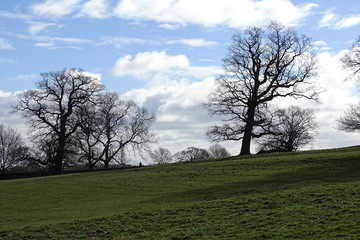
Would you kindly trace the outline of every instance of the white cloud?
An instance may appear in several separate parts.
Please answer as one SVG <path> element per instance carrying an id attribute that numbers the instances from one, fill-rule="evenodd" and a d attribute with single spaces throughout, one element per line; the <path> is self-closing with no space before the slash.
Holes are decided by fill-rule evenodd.
<path id="1" fill-rule="evenodd" d="M 16 13 L 0 10 L 0 16 L 3 17 L 9 18 L 12 19 L 28 20 L 32 19 L 32 16 L 30 15 L 20 13 Z"/>
<path id="2" fill-rule="evenodd" d="M 173 24 L 183 25 L 190 24 L 195 24 L 209 27 L 213 27 L 219 25 L 223 25 L 234 28 L 245 27 L 250 25 L 267 23 L 272 20 L 277 20 L 287 25 L 295 25 L 309 14 L 313 8 L 319 6 L 316 4 L 306 4 L 299 6 L 294 5 L 290 0 L 264 0 L 260 1 L 248 0 L 211 0 L 213 1 L 201 0 L 194 1 L 188 0 L 121 0 L 115 10 L 115 14 L 122 18 L 138 20 L 151 20 L 170 25 L 159 25 L 168 28 Z"/>
<path id="3" fill-rule="evenodd" d="M 81 49 L 78 45 L 87 44 L 91 44 L 95 43 L 91 40 L 87 39 L 76 38 L 64 37 L 55 37 L 43 35 L 24 35 L 20 34 L 19 33 L 18 38 L 23 39 L 28 39 L 33 40 L 38 42 L 34 45 L 38 47 L 43 47 L 51 49 L 60 48 L 66 48 Z"/>
<path id="4" fill-rule="evenodd" d="M 323 41 L 322 41 L 316 41 L 312 43 L 314 47 L 314 50 L 321 51 L 328 51 L 332 49 L 327 45 L 327 43 Z"/>
<path id="5" fill-rule="evenodd" d="M 96 81 L 101 84 L 102 76 L 102 74 L 98 73 L 84 71 L 83 73 L 84 75 L 92 78 Z"/>
<path id="6" fill-rule="evenodd" d="M 196 38 L 198 39 L 188 39 L 170 40 L 165 43 L 172 45 L 173 44 L 182 44 L 187 45 L 193 47 L 206 47 L 213 46 L 217 44 L 217 42 L 213 41 L 209 41 L 202 39 Z"/>
<path id="7" fill-rule="evenodd" d="M 189 66 L 189 62 L 188 58 L 184 55 L 169 56 L 165 51 L 158 52 L 154 51 L 155 52 L 146 52 L 138 53 L 134 58 L 129 55 L 118 59 L 113 68 L 113 74 L 116 76 L 126 76 L 128 75 L 143 79 L 147 79 L 152 76 L 168 74 L 170 71 L 175 71 L 178 69 L 184 68 Z"/>
<path id="8" fill-rule="evenodd" d="M 90 0 L 83 5 L 81 10 L 78 16 L 86 16 L 90 18 L 104 19 L 104 18 L 108 17 L 108 9 L 107 0 Z"/>
<path id="9" fill-rule="evenodd" d="M 0 123 L 10 126 L 16 129 L 18 133 L 22 135 L 25 138 L 28 132 L 28 129 L 25 123 L 26 120 L 22 117 L 20 112 L 15 113 L 11 112 L 13 111 L 12 106 L 13 106 L 17 103 L 18 99 L 17 98 L 16 93 L 9 92 L 5 92 L 1 90 L 0 91 Z"/>
<path id="10" fill-rule="evenodd" d="M 210 77 L 202 80 L 194 82 L 187 80 L 178 81 L 174 80 L 167 81 L 161 84 L 157 84 L 146 88 L 138 89 L 134 89 L 121 96 L 126 99 L 133 99 L 139 104 L 144 106 L 157 114 L 157 120 L 152 128 L 159 138 L 159 145 L 167 148 L 174 153 L 185 149 L 191 146 L 202 148 L 206 148 L 210 144 L 207 138 L 206 133 L 207 128 L 214 121 L 208 115 L 206 110 L 201 107 L 201 103 L 205 101 L 208 94 L 214 89 L 215 83 L 215 79 Z M 228 146 L 226 143 L 224 146 Z"/>
<path id="11" fill-rule="evenodd" d="M 342 16 L 341 16 L 330 11 L 330 12 L 325 13 L 322 18 L 318 24 L 318 28 L 328 27 L 326 28 L 328 28 L 337 30 L 342 29 L 353 27 L 360 24 L 360 15 Z"/>
<path id="12" fill-rule="evenodd" d="M 86 17 L 99 19 L 103 19 L 109 16 L 111 16 L 111 12 L 109 11 L 108 0 L 91 0 L 87 1 L 81 0 L 45 0 L 45 1 L 31 5 L 30 9 L 33 15 L 51 18 L 55 18 L 62 17 L 67 15 L 74 14 L 78 17 Z"/>
<path id="13" fill-rule="evenodd" d="M 352 16 L 346 17 L 343 18 L 335 24 L 334 28 L 336 29 L 340 29 L 349 28 L 360 24 L 360 15 L 356 15 Z"/>
<path id="14" fill-rule="evenodd" d="M 10 92 L 5 92 L 1 90 L 0 91 L 0 97 L 8 97 L 12 95 Z"/>
<path id="15" fill-rule="evenodd" d="M 13 47 L 6 39 L 0 38 L 0 49 L 9 50 L 13 49 Z"/>
<path id="16" fill-rule="evenodd" d="M 210 76 L 214 76 L 222 73 L 222 69 L 217 66 L 191 66 L 188 58 L 184 55 L 178 55 L 172 56 L 163 51 L 160 52 L 155 51 L 151 52 L 145 52 L 139 53 L 134 57 L 128 55 L 117 60 L 112 70 L 114 75 L 119 77 L 126 76 L 131 76 L 143 80 L 147 80 L 149 84 L 157 84 L 172 79 L 180 80 L 184 78 L 191 78 L 202 79 Z"/>
<path id="17" fill-rule="evenodd" d="M 337 20 L 338 20 L 339 16 L 332 12 L 328 12 L 324 14 L 320 21 L 318 25 L 318 28 L 328 27 L 332 27 Z"/>
<path id="18" fill-rule="evenodd" d="M 36 35 L 41 32 L 45 30 L 47 28 L 51 26 L 52 26 L 56 25 L 52 23 L 38 22 L 29 22 L 29 26 L 28 30 L 31 35 Z"/>
<path id="19" fill-rule="evenodd" d="M 163 23 L 164 24 L 160 24 L 159 27 L 162 28 L 169 30 L 174 30 L 179 28 L 180 26 L 179 24 L 175 24 Z"/>
<path id="20" fill-rule="evenodd" d="M 103 37 L 101 43 L 98 45 L 112 45 L 116 48 L 123 48 L 128 45 L 131 44 L 145 44 L 147 41 L 143 39 L 126 37 Z"/>
<path id="21" fill-rule="evenodd" d="M 41 43 L 36 43 L 35 46 L 40 47 L 49 48 L 47 49 L 52 49 L 56 48 L 56 46 L 54 42 L 39 42 Z"/>
<path id="22" fill-rule="evenodd" d="M 35 15 L 48 17 L 53 18 L 65 16 L 70 14 L 77 10 L 79 7 L 79 3 L 83 0 L 44 0 L 46 1 L 40 3 L 36 3 L 30 6 L 31 12 Z"/>
<path id="23" fill-rule="evenodd" d="M 316 46 L 325 46 L 328 44 L 326 42 L 322 41 L 317 41 L 313 42 L 313 45 Z"/>

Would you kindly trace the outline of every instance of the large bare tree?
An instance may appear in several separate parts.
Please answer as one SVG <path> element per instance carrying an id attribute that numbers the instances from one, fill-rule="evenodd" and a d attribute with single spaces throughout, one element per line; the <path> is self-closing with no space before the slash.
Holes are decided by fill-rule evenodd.
<path id="1" fill-rule="evenodd" d="M 18 95 L 19 100 L 18 104 L 14 107 L 16 111 L 22 111 L 25 118 L 27 118 L 29 125 L 36 131 L 38 139 L 46 140 L 50 137 L 55 137 L 56 144 L 53 162 L 54 162 L 54 173 L 61 173 L 69 141 L 80 125 L 75 119 L 74 114 L 76 110 L 81 108 L 88 102 L 98 93 L 103 90 L 103 86 L 94 78 L 79 69 L 63 69 L 65 70 L 45 73 L 41 74 L 42 79 L 36 83 L 37 89 L 26 91 Z"/>
<path id="2" fill-rule="evenodd" d="M 265 135 L 271 122 L 268 108 L 268 104 L 276 98 L 287 97 L 317 99 L 318 94 L 311 80 L 316 74 L 316 59 L 311 50 L 311 40 L 307 36 L 298 34 L 293 28 L 288 28 L 278 23 L 274 22 L 265 27 L 249 27 L 243 32 L 236 33 L 233 37 L 227 55 L 223 60 L 225 73 L 217 78 L 217 87 L 214 92 L 209 95 L 208 100 L 204 105 L 211 115 L 219 115 L 223 117 L 225 124 L 211 126 L 207 133 L 212 141 L 237 140 L 242 140 L 240 155 L 250 154 L 251 139 Z"/>
<path id="3" fill-rule="evenodd" d="M 123 159 L 126 148 L 141 151 L 149 146 L 148 144 L 156 141 L 156 137 L 151 131 L 151 127 L 156 118 L 154 113 L 149 112 L 146 108 L 138 106 L 136 103 L 130 100 L 121 100 L 118 94 L 114 92 L 108 92 L 101 95 L 97 102 L 97 126 L 95 130 L 98 134 L 97 138 L 102 149 L 99 158 L 104 164 L 105 168 L 108 168 L 110 162 L 113 161 L 123 164 Z"/>

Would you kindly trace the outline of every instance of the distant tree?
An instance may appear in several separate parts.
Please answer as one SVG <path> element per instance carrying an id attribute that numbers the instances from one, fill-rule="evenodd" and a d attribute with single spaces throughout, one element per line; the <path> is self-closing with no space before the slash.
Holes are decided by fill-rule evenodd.
<path id="1" fill-rule="evenodd" d="M 106 92 L 100 96 L 97 102 L 97 125 L 98 139 L 102 149 L 99 158 L 104 164 L 105 168 L 108 168 L 110 162 L 113 161 L 123 164 L 123 160 L 126 148 L 138 151 L 148 148 L 148 144 L 156 141 L 156 138 L 150 129 L 156 118 L 154 113 L 149 112 L 146 108 L 138 106 L 135 102 L 127 100 L 121 100 L 117 93 L 110 93 Z"/>
<path id="2" fill-rule="evenodd" d="M 209 95 L 208 100 L 204 105 L 211 115 L 219 115 L 224 118 L 225 124 L 211 126 L 207 133 L 212 141 L 237 140 L 242 140 L 240 155 L 250 154 L 251 139 L 260 137 L 267 133 L 267 129 L 270 123 L 268 112 L 268 104 L 276 98 L 287 97 L 317 99 L 318 94 L 311 80 L 316 74 L 316 63 L 315 56 L 312 52 L 311 39 L 304 35 L 300 35 L 292 28 L 287 28 L 278 23 L 274 22 L 265 28 L 255 27 L 249 27 L 242 33 L 236 33 L 233 37 L 227 56 L 223 59 L 225 73 L 217 78 L 217 88 Z"/>
<path id="3" fill-rule="evenodd" d="M 193 147 L 190 147 L 185 150 L 179 152 L 174 155 L 174 157 L 177 161 L 184 162 L 188 162 L 192 161 L 209 159 L 209 154 L 206 149 L 202 149 Z"/>
<path id="4" fill-rule="evenodd" d="M 297 150 L 302 147 L 314 141 L 314 138 L 317 134 L 316 130 L 317 126 L 315 118 L 315 115 L 311 109 L 302 109 L 297 106 L 291 106 L 286 109 L 280 109 L 275 112 L 275 116 L 273 119 L 272 126 L 269 130 L 269 133 L 256 141 L 259 145 L 260 152 L 288 152 Z"/>
<path id="5" fill-rule="evenodd" d="M 219 159 L 227 158 L 231 156 L 230 154 L 225 147 L 221 146 L 221 145 L 216 143 L 216 144 L 211 145 L 208 150 L 208 151 L 210 158 Z"/>
<path id="6" fill-rule="evenodd" d="M 351 76 L 350 74 L 349 78 L 353 78 L 354 77 L 357 81 L 359 85 L 360 83 L 360 35 L 357 40 L 355 42 L 350 50 L 344 54 L 342 58 L 340 60 L 342 61 L 343 65 L 344 68 L 350 70 L 351 72 Z"/>
<path id="7" fill-rule="evenodd" d="M 337 128 L 340 130 L 347 132 L 360 132 L 360 102 L 359 104 L 355 104 L 349 105 L 349 106 L 341 117 L 337 119 Z"/>
<path id="8" fill-rule="evenodd" d="M 7 170 L 16 166 L 20 164 L 29 157 L 29 149 L 25 145 L 20 135 L 16 130 L 9 126 L 5 126 L 4 124 L 0 124 L 0 166 L 1 174 L 5 174 Z"/>
<path id="9" fill-rule="evenodd" d="M 162 164 L 168 163 L 172 161 L 173 157 L 171 153 L 168 149 L 161 147 L 159 147 L 159 148 L 153 151 L 150 151 L 149 154 L 151 158 L 155 163 Z"/>
<path id="10" fill-rule="evenodd" d="M 61 173 L 67 150 L 70 140 L 73 135 L 80 126 L 75 117 L 75 111 L 83 107 L 86 102 L 91 102 L 94 96 L 103 90 L 103 86 L 94 78 L 88 75 L 79 69 L 65 69 L 62 71 L 45 73 L 41 74 L 42 80 L 38 81 L 36 85 L 38 89 L 26 91 L 18 95 L 19 100 L 18 104 L 14 107 L 15 111 L 21 111 L 31 127 L 36 131 L 38 139 L 47 139 L 49 135 L 54 137 L 56 149 L 54 155 L 53 162 L 54 164 L 53 173 Z"/>

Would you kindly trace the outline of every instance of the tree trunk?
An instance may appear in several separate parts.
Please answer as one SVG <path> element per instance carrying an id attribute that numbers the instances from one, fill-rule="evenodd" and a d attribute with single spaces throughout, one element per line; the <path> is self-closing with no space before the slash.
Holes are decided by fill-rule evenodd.
<path id="1" fill-rule="evenodd" d="M 243 134 L 242 144 L 241 148 L 240 155 L 249 155 L 251 154 L 250 150 L 252 134 L 254 122 L 255 114 L 255 107 L 251 106 L 249 106 L 247 114 L 248 116 L 247 121 L 245 127 L 244 136 Z M 254 104 L 253 104 L 254 106 L 256 105 Z"/>
<path id="2" fill-rule="evenodd" d="M 63 158 L 64 154 L 59 152 L 58 152 L 55 158 L 54 168 L 53 173 L 58 174 L 60 174 L 62 172 L 62 168 Z"/>
<path id="3" fill-rule="evenodd" d="M 252 132 L 252 124 L 247 123 L 245 127 L 244 135 L 243 137 L 242 144 L 241 148 L 240 155 L 250 155 L 251 138 Z"/>
<path id="4" fill-rule="evenodd" d="M 109 168 L 109 161 L 105 160 L 107 161 L 104 161 L 104 168 L 107 169 Z"/>
<path id="5" fill-rule="evenodd" d="M 59 140 L 59 145 L 57 149 L 56 154 L 54 161 L 54 166 L 53 173 L 58 174 L 60 174 L 62 171 L 62 167 L 65 154 L 66 141 L 62 139 Z"/>

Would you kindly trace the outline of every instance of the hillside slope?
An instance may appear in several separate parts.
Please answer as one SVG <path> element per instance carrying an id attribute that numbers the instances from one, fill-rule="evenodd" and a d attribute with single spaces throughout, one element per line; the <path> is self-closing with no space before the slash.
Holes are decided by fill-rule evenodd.
<path id="1" fill-rule="evenodd" d="M 344 149 L 301 152 L 286 154 L 272 154 L 260 156 L 236 157 L 221 161 L 207 161 L 173 164 L 117 171 L 65 175 L 27 179 L 0 181 L 0 239 L 7 239 L 297 239 L 360 239 L 360 148 L 346 148 Z"/>

